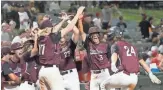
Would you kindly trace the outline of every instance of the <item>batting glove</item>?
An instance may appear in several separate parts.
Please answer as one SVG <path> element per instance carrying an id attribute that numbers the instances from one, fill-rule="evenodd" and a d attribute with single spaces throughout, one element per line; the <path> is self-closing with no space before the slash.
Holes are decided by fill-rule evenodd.
<path id="1" fill-rule="evenodd" d="M 161 84 L 161 82 L 151 71 L 149 74 L 149 77 L 153 83 L 160 84 Z"/>
<path id="2" fill-rule="evenodd" d="M 113 72 L 117 72 L 118 70 L 115 64 L 116 63 L 111 63 L 111 69 Z"/>

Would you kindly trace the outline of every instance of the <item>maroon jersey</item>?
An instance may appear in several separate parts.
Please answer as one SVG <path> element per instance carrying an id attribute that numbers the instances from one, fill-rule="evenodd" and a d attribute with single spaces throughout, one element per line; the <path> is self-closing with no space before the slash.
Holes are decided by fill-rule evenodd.
<path id="1" fill-rule="evenodd" d="M 40 37 L 38 43 L 39 41 L 38 45 L 39 43 L 39 60 L 40 64 L 47 65 L 58 65 L 60 60 L 60 45 L 59 47 L 58 43 L 54 43 L 53 40 L 50 35 L 54 35 L 54 39 L 56 35 L 56 39 L 58 36 L 55 34 L 51 34 L 47 36 L 42 36 Z"/>
<path id="2" fill-rule="evenodd" d="M 22 76 L 22 80 L 31 82 L 36 83 L 36 82 L 38 79 L 38 75 L 40 68 L 40 66 L 38 66 L 37 61 L 38 60 L 38 56 L 30 57 L 31 56 L 31 52 L 29 51 L 30 52 L 26 52 L 23 56 L 21 60 L 22 70 L 21 69 Z"/>
<path id="3" fill-rule="evenodd" d="M 76 44 L 71 40 L 66 44 L 68 45 L 64 48 L 62 48 L 61 57 L 61 59 L 59 67 L 60 70 L 63 71 L 71 69 L 76 68 L 74 60 L 74 54 L 76 46 Z"/>
<path id="4" fill-rule="evenodd" d="M 107 56 L 108 50 L 107 52 L 108 44 L 104 43 L 101 43 L 97 45 L 93 44 L 90 42 L 89 42 L 87 47 L 85 44 L 85 47 L 87 51 L 88 55 L 87 53 L 87 57 L 83 62 L 83 70 L 85 67 L 85 70 L 84 71 L 89 68 L 92 70 L 100 70 L 105 68 L 109 68 L 110 66 L 110 61 L 108 57 Z"/>
<path id="5" fill-rule="evenodd" d="M 113 52 L 117 52 L 119 56 L 119 58 L 121 65 L 119 66 L 122 66 L 124 71 L 131 73 L 138 73 L 139 71 L 139 62 L 137 50 L 134 46 L 129 43 L 125 41 L 119 41 L 117 42 L 112 46 L 111 51 Z"/>
<path id="6" fill-rule="evenodd" d="M 16 76 L 21 77 L 21 65 L 19 61 L 21 61 L 17 58 L 16 57 L 15 55 L 12 59 L 11 57 L 11 61 L 10 59 L 9 64 L 11 68 L 11 69 L 15 75 L 18 75 Z M 15 63 L 15 61 L 16 61 L 16 62 Z"/>

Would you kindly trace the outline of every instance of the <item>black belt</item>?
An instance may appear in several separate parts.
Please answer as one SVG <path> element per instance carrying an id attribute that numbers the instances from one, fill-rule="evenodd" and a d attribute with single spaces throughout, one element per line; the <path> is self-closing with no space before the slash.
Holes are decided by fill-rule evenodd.
<path id="1" fill-rule="evenodd" d="M 33 85 L 34 83 L 34 87 L 38 87 L 37 86 L 35 83 L 27 81 L 29 85 Z"/>
<path id="2" fill-rule="evenodd" d="M 104 69 L 100 69 L 102 70 L 95 70 L 91 71 L 95 74 L 98 74 L 103 72 L 104 71 L 106 70 Z"/>
<path id="3" fill-rule="evenodd" d="M 54 65 L 44 64 L 41 65 L 44 66 L 46 68 L 53 67 Z M 55 65 L 56 66 L 57 68 L 57 65 Z"/>
<path id="4" fill-rule="evenodd" d="M 62 71 L 60 72 L 62 76 L 63 75 L 68 74 L 70 71 L 70 73 L 74 71 L 71 69 L 72 70 Z"/>

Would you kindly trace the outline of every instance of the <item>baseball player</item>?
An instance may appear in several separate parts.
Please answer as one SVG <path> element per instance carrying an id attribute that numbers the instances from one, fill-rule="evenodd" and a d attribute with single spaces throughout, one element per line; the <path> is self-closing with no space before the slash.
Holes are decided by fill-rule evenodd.
<path id="1" fill-rule="evenodd" d="M 13 73 L 18 77 L 21 78 L 21 68 L 20 59 L 22 55 L 23 51 L 22 53 L 22 45 L 19 43 L 14 43 L 11 45 L 11 49 L 12 55 L 10 55 L 10 59 L 8 60 L 7 61 L 10 67 L 10 70 L 14 72 Z M 15 85 L 5 85 L 4 90 L 17 90 L 19 87 L 19 85 L 17 84 Z"/>
<path id="2" fill-rule="evenodd" d="M 24 43 L 24 48 L 23 46 L 24 52 L 24 53 L 21 59 L 22 69 L 22 83 L 20 85 L 19 90 L 36 90 L 38 86 L 36 84 L 38 79 L 38 75 L 39 69 L 38 63 L 37 59 L 38 61 L 37 50 L 38 52 L 37 43 L 37 34 L 35 34 L 35 40 L 33 41 L 34 40 L 29 40 Z"/>
<path id="3" fill-rule="evenodd" d="M 79 31 L 77 27 L 75 26 L 73 29 L 73 33 L 72 38 L 68 41 L 65 40 L 67 39 L 65 35 L 63 38 L 62 37 L 59 43 L 61 47 L 61 59 L 59 67 L 60 71 L 61 74 L 64 82 L 64 86 L 66 90 L 80 90 L 80 86 L 78 74 L 75 63 L 74 56 L 75 51 L 77 42 L 78 42 L 79 38 Z"/>
<path id="4" fill-rule="evenodd" d="M 20 80 L 18 76 L 15 74 L 11 68 L 9 63 L 8 62 L 9 58 L 10 60 L 10 56 L 11 52 L 9 47 L 2 47 L 1 52 L 1 90 L 17 90 L 17 85 L 21 84 L 20 83 Z M 10 89 L 7 89 L 7 86 L 9 88 L 10 86 Z M 13 86 L 14 85 L 16 86 Z"/>
<path id="5" fill-rule="evenodd" d="M 122 36 L 122 32 L 116 32 L 115 34 L 115 38 L 117 41 L 112 45 L 111 50 L 112 55 L 111 58 L 111 70 L 116 73 L 114 74 L 113 75 L 108 77 L 105 81 L 101 83 L 100 88 L 101 86 L 101 90 L 106 90 L 107 87 L 107 90 L 111 88 L 122 88 L 122 90 L 134 90 L 134 89 L 136 86 L 138 79 L 138 75 L 137 75 L 139 71 L 139 62 L 148 73 L 150 78 L 153 83 L 160 84 L 161 82 L 151 71 L 147 64 L 144 61 L 142 57 L 142 53 L 138 54 L 137 49 L 131 44 L 123 40 Z M 117 68 L 116 66 L 117 60 L 120 60 L 120 64 Z"/>
<path id="6" fill-rule="evenodd" d="M 61 48 L 59 44 L 60 39 L 73 29 L 78 19 L 79 15 L 83 12 L 84 8 L 85 7 L 80 7 L 77 12 L 77 13 L 71 22 L 68 26 L 60 31 L 59 30 L 62 25 L 61 23 L 65 22 L 66 19 L 67 21 L 67 17 L 64 18 L 58 25 L 53 28 L 45 28 L 44 30 L 48 30 L 46 31 L 48 35 L 42 36 L 40 36 L 39 39 L 38 43 L 39 45 L 39 62 L 42 66 L 39 73 L 39 79 L 41 80 L 40 85 L 41 83 L 41 90 L 45 89 L 46 88 L 50 88 L 47 90 L 64 90 L 63 83 L 63 81 L 57 65 L 59 65 L 61 57 L 60 51 L 61 53 Z M 50 29 L 50 34 L 48 34 L 49 33 L 49 29 Z M 48 84 L 45 84 L 46 83 Z"/>
<path id="7" fill-rule="evenodd" d="M 91 75 L 90 86 L 90 90 L 100 90 L 100 88 L 99 87 L 102 82 L 106 79 L 107 79 L 108 76 L 110 76 L 109 69 L 107 68 L 110 68 L 110 63 L 109 59 L 107 55 L 108 52 L 107 51 L 108 45 L 105 43 L 100 42 L 100 36 L 99 32 L 100 34 L 98 27 L 91 27 L 88 32 L 88 38 L 86 35 L 83 31 L 83 29 L 80 29 L 81 34 L 83 43 L 84 43 L 84 46 L 87 51 L 87 58 L 83 61 L 82 66 L 83 72 L 85 73 L 84 77 L 85 75 L 86 77 L 88 70 L 91 70 Z M 83 21 L 79 22 L 81 27 L 79 28 L 82 28 L 82 22 Z"/>

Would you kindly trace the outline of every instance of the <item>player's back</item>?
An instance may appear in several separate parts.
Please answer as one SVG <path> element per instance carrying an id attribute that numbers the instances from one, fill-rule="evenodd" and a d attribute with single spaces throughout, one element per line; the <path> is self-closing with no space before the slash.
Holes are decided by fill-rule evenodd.
<path id="1" fill-rule="evenodd" d="M 42 64 L 54 65 L 58 64 L 59 60 L 57 60 L 57 56 L 60 54 L 56 52 L 60 51 L 57 49 L 59 49 L 59 45 L 58 44 L 54 44 L 51 39 L 50 36 L 43 36 L 41 37 L 40 37 L 39 41 L 38 45 L 39 43 L 39 62 Z"/>
<path id="2" fill-rule="evenodd" d="M 119 41 L 115 44 L 118 46 L 118 52 L 119 58 L 121 62 L 121 65 L 122 63 L 124 70 L 125 68 L 125 71 L 132 73 L 137 73 L 139 70 L 139 62 L 136 48 L 131 44 L 125 41 Z"/>

